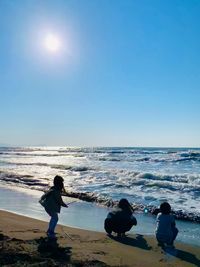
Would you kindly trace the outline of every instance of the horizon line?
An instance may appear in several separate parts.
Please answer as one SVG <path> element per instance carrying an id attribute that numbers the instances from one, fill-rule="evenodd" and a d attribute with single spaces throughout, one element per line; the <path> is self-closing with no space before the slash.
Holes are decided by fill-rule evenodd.
<path id="1" fill-rule="evenodd" d="M 77 148 L 162 148 L 166 149 L 175 148 L 183 148 L 200 149 L 200 146 L 107 146 L 99 145 L 101 146 L 95 145 L 88 146 L 82 145 L 83 146 L 69 145 L 44 145 L 46 144 L 38 145 L 18 145 L 4 144 L 0 144 L 0 148 L 4 148 L 11 147 L 15 148 L 22 147 L 60 147 Z"/>

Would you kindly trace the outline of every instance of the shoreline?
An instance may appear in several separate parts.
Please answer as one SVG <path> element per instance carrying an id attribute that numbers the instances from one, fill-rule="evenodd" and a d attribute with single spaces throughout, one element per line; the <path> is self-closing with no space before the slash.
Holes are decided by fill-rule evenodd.
<path id="1" fill-rule="evenodd" d="M 67 191 L 67 188 L 66 191 L 64 195 L 62 196 L 72 198 L 74 199 L 96 204 L 102 206 L 106 208 L 111 208 L 117 205 L 118 201 L 102 197 L 97 196 L 95 193 L 89 192 L 77 192 Z M 175 217 L 176 220 L 181 221 L 190 222 L 200 224 L 200 214 L 197 212 L 193 212 L 185 211 L 181 210 L 183 209 L 175 210 L 172 209 L 172 213 Z M 159 208 L 154 205 L 146 205 L 139 203 L 131 203 L 133 207 L 136 212 L 142 212 L 146 211 L 153 216 L 155 216 L 155 218 L 159 211 Z M 21 184 L 16 188 L 13 187 L 17 184 L 12 183 L 14 184 L 0 184 L 0 188 L 2 187 L 17 190 L 17 189 L 22 190 L 31 190 L 40 192 L 44 192 L 45 191 L 41 188 L 31 188 L 23 187 Z"/>
<path id="2" fill-rule="evenodd" d="M 0 209 L 1 209 L 32 218 L 39 219 L 39 220 L 48 221 L 48 216 L 41 205 L 37 202 L 42 194 L 39 191 L 19 188 L 0 187 Z M 70 205 L 66 210 L 64 207 L 59 215 L 59 223 L 68 226 L 73 227 L 105 233 L 103 224 L 106 217 L 110 209 L 100 206 L 99 206 L 94 203 L 90 203 L 78 200 L 74 203 Z M 200 246 L 200 239 L 199 224 L 188 222 L 177 221 L 177 226 L 179 230 L 179 234 L 177 238 L 177 241 L 182 243 Z M 135 213 L 135 216 L 138 222 L 138 226 L 131 228 L 130 234 L 136 234 L 134 233 L 149 235 L 154 235 L 155 227 L 155 217 L 150 214 L 140 213 Z M 64 201 L 68 203 L 75 199 L 64 197 Z"/>
<path id="3" fill-rule="evenodd" d="M 74 198 L 82 200 L 88 202 L 96 203 L 102 205 L 106 207 L 114 207 L 118 202 L 111 199 L 101 198 L 103 197 L 98 197 L 93 193 L 85 192 L 87 193 L 81 192 L 71 192 L 65 191 L 67 192 L 63 195 L 65 196 Z M 189 212 L 180 210 L 172 210 L 172 214 L 174 215 L 176 220 L 191 222 L 198 223 L 200 224 L 200 215 L 196 213 Z M 137 212 L 142 212 L 146 209 L 151 215 L 155 215 L 155 216 L 159 213 L 159 209 L 155 206 L 151 205 L 147 205 L 135 203 L 132 203 L 133 209 Z"/>
<path id="4" fill-rule="evenodd" d="M 14 148 L 1 148 L 1 173 L 0 182 L 44 191 L 49 185 L 55 175 L 59 174 L 65 178 L 67 194 L 70 197 L 75 197 L 85 201 L 98 203 L 98 204 L 112 207 L 122 197 L 128 198 L 129 202 L 133 205 L 135 209 L 141 211 L 148 210 L 149 213 L 155 214 L 160 203 L 168 200 L 172 206 L 173 212 L 177 220 L 192 221 L 200 223 L 199 196 L 198 192 L 199 170 L 199 165 L 200 153 L 199 148 L 161 148 L 129 147 L 80 147 L 72 148 L 64 146 L 58 147 L 23 147 Z"/>
<path id="5" fill-rule="evenodd" d="M 156 239 L 150 236 L 134 234 L 128 234 L 125 239 L 110 238 L 104 233 L 86 230 L 65 226 L 59 224 L 56 230 L 58 239 L 53 248 L 54 252 L 59 248 L 59 258 L 53 253 L 45 251 L 45 246 L 50 245 L 45 237 L 45 234 L 48 223 L 43 221 L 19 215 L 9 212 L 0 210 L 0 244 L 4 246 L 1 248 L 0 263 L 3 267 L 5 262 L 18 260 L 18 264 L 12 266 L 21 266 L 25 264 L 36 266 L 60 266 L 92 266 L 105 267 L 109 266 L 146 267 L 153 266 L 158 267 L 162 266 L 185 267 L 200 266 L 199 247 L 183 244 L 176 241 L 176 249 L 172 250 L 167 249 L 163 251 L 157 244 Z M 10 258 L 4 257 L 8 251 L 9 249 Z M 63 265 L 65 264 L 72 264 L 70 265 Z"/>

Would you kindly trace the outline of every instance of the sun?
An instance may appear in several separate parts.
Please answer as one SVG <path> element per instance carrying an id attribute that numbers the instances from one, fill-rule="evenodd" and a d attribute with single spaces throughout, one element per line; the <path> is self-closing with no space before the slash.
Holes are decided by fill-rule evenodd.
<path id="1" fill-rule="evenodd" d="M 51 53 L 55 53 L 59 51 L 60 49 L 61 51 L 61 39 L 55 34 L 50 33 L 48 34 L 44 37 L 44 47 L 47 51 Z"/>

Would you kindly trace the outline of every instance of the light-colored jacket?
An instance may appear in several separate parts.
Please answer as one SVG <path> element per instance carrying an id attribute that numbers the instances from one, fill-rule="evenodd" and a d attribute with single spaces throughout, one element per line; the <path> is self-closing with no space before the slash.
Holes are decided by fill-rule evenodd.
<path id="1" fill-rule="evenodd" d="M 63 201 L 61 195 L 61 191 L 56 189 L 55 187 L 51 187 L 46 193 L 42 195 L 41 200 L 40 198 L 39 202 L 45 209 L 48 213 L 52 213 L 57 212 L 55 213 L 60 213 L 61 207 L 62 206 L 66 207 L 66 205 Z"/>
<path id="2" fill-rule="evenodd" d="M 156 229 L 156 237 L 165 241 L 173 239 L 173 229 L 175 226 L 175 219 L 173 215 L 169 214 L 170 215 L 164 215 L 166 214 L 159 213 L 157 216 L 157 221 L 156 219 L 157 224 Z"/>

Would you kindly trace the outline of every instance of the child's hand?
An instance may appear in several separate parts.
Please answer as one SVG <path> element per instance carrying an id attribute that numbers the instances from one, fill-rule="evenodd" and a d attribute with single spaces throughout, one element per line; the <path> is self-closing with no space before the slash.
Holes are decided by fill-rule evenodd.
<path id="1" fill-rule="evenodd" d="M 62 205 L 64 207 L 68 208 L 68 205 L 67 204 L 63 202 Z"/>

